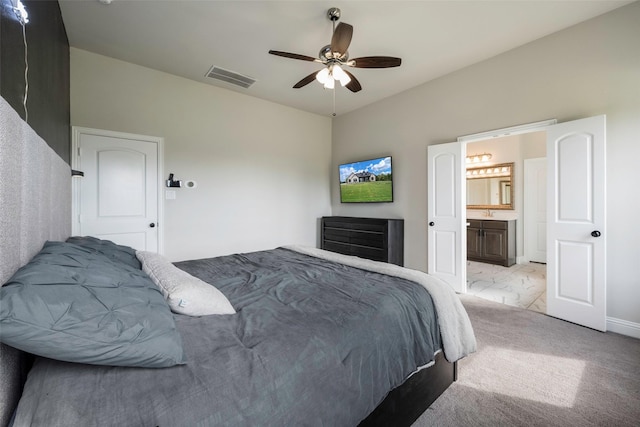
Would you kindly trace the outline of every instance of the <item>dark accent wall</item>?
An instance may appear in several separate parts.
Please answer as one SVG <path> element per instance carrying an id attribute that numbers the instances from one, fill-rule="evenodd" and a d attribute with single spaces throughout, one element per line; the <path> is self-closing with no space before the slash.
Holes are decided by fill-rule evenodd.
<path id="1" fill-rule="evenodd" d="M 70 164 L 70 70 L 69 45 L 59 5 L 57 0 L 22 0 L 29 15 L 30 22 L 26 24 L 27 53 L 29 69 L 28 74 L 29 91 L 27 101 L 28 123 L 66 162 Z M 22 26 L 15 16 L 10 0 L 0 0 L 2 7 L 2 15 L 0 21 L 0 95 L 25 119 L 23 100 L 25 85 L 25 59 Z"/>

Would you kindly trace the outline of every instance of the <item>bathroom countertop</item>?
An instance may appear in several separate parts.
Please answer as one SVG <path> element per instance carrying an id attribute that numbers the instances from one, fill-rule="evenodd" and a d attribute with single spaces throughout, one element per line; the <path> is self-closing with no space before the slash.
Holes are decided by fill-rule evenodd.
<path id="1" fill-rule="evenodd" d="M 492 216 L 486 216 L 486 212 L 479 212 L 467 213 L 466 219 L 469 220 L 517 220 L 518 218 L 518 214 L 511 212 L 502 212 L 492 211 Z"/>

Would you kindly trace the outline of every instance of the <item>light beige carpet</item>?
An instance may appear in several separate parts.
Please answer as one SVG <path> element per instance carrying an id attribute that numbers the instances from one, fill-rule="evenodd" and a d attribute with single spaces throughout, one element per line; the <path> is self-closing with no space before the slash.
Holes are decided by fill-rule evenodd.
<path id="1" fill-rule="evenodd" d="M 470 316 L 478 342 L 478 351 L 458 363 L 458 379 L 416 422 L 413 427 L 442 426 L 640 426 L 640 340 L 612 333 L 602 333 L 538 313 L 485 300 L 469 295 L 462 295 L 461 299 Z"/>

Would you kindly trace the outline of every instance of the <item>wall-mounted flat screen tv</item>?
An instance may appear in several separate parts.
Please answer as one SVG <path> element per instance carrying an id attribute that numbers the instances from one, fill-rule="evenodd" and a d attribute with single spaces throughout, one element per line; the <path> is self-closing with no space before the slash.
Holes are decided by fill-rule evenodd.
<path id="1" fill-rule="evenodd" d="M 392 165 L 392 158 L 389 156 L 339 165 L 340 183 L 340 199 L 342 203 L 361 203 L 384 202 L 393 202 Z"/>

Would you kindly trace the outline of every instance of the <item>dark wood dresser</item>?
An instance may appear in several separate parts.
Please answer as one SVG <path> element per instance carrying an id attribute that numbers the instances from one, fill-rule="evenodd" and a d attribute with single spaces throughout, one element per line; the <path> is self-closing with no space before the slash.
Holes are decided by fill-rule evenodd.
<path id="1" fill-rule="evenodd" d="M 404 243 L 404 219 L 389 219 L 346 217 L 333 216 L 322 218 L 321 231 L 321 248 L 326 250 L 348 255 L 353 255 L 363 258 L 391 263 L 402 266 L 404 261 L 403 251 Z"/>

